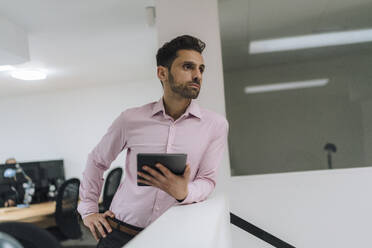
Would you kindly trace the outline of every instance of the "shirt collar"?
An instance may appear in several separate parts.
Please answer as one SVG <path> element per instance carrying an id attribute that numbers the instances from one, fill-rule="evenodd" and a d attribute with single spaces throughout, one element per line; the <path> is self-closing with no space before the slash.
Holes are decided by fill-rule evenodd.
<path id="1" fill-rule="evenodd" d="M 183 115 L 184 115 L 188 116 L 190 114 L 201 119 L 202 117 L 199 105 L 193 100 L 192 100 L 190 104 Z M 165 114 L 165 111 L 163 102 L 163 98 L 160 98 L 153 106 L 151 116 L 153 116 L 161 111 Z"/>

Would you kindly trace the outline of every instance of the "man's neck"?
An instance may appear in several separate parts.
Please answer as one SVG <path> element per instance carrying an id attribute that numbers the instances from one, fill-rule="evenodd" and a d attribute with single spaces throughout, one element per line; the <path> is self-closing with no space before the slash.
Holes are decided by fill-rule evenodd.
<path id="1" fill-rule="evenodd" d="M 181 98 L 183 97 L 177 97 L 177 98 L 164 95 L 163 96 L 163 102 L 165 110 L 165 112 L 175 120 L 176 120 L 184 113 L 191 102 L 191 99 Z"/>

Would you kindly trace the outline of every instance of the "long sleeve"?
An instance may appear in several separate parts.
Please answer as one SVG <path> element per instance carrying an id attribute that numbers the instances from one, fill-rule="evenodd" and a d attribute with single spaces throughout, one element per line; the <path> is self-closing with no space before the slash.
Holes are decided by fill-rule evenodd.
<path id="1" fill-rule="evenodd" d="M 199 169 L 196 175 L 194 180 L 188 184 L 188 195 L 183 201 L 178 204 L 189 204 L 195 202 L 199 202 L 204 200 L 211 194 L 215 187 L 216 183 L 218 168 L 222 158 L 227 143 L 228 127 L 228 123 L 225 118 L 224 120 L 215 132 L 215 135 L 203 156 Z"/>
<path id="2" fill-rule="evenodd" d="M 118 155 L 126 146 L 125 117 L 125 110 L 112 124 L 101 140 L 88 156 L 86 167 L 83 173 L 83 177 L 81 183 L 79 192 L 80 200 L 78 207 L 78 211 L 84 219 L 89 214 L 98 212 L 98 203 L 104 180 L 103 177 L 103 173 L 107 170 Z"/>

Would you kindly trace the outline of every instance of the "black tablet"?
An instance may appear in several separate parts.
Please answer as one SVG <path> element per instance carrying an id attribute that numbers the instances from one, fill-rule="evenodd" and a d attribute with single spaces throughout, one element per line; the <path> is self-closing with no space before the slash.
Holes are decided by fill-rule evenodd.
<path id="1" fill-rule="evenodd" d="M 142 170 L 142 166 L 146 165 L 156 170 L 161 173 L 161 171 L 155 167 L 156 163 L 160 163 L 166 167 L 175 174 L 179 175 L 183 174 L 186 167 L 187 154 L 165 153 L 138 153 L 137 156 L 137 171 L 140 172 L 148 174 L 146 171 Z M 138 186 L 150 186 L 145 184 L 136 182 Z M 144 179 L 138 175 L 137 176 L 137 180 L 140 179 Z"/>

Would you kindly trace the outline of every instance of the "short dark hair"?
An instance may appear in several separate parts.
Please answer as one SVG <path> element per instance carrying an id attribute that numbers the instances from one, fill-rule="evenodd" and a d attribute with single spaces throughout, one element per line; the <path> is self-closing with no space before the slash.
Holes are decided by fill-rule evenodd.
<path id="1" fill-rule="evenodd" d="M 181 49 L 190 50 L 194 50 L 200 53 L 201 54 L 206 46 L 204 42 L 197 38 L 189 35 L 183 35 L 177 37 L 170 41 L 165 43 L 162 47 L 158 49 L 156 56 L 157 64 L 157 66 L 162 66 L 166 67 L 170 69 L 173 62 L 176 59 L 178 50 L 183 50 Z"/>

